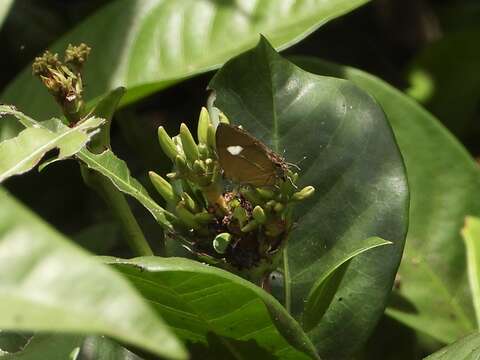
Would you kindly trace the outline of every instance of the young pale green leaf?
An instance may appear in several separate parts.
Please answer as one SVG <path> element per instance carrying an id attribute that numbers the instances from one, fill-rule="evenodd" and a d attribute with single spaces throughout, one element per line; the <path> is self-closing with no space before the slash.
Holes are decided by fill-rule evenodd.
<path id="1" fill-rule="evenodd" d="M 161 207 L 151 198 L 146 190 L 136 179 L 132 177 L 128 168 L 125 162 L 117 157 L 111 150 L 107 150 L 100 154 L 94 154 L 86 149 L 76 154 L 76 157 L 86 164 L 89 168 L 100 173 L 109 179 L 120 191 L 133 197 L 139 201 L 154 217 L 156 221 L 166 228 L 171 230 L 172 226 L 167 216 L 173 218 L 174 216 Z"/>
<path id="2" fill-rule="evenodd" d="M 350 262 L 354 257 L 368 250 L 381 246 L 391 244 L 391 242 L 375 237 L 358 242 L 358 248 L 352 252 L 341 255 L 325 256 L 322 270 L 320 272 L 322 275 L 312 287 L 308 296 L 304 312 L 302 315 L 302 322 L 303 328 L 307 331 L 311 330 L 318 324 L 330 305 L 338 289 Z"/>
<path id="3" fill-rule="evenodd" d="M 17 110 L 14 106 L 8 105 L 0 105 L 0 118 L 6 115 L 11 115 L 17 119 L 23 126 L 28 128 L 29 127 L 36 126 L 40 123 L 21 112 Z"/>
<path id="4" fill-rule="evenodd" d="M 480 334 L 476 332 L 457 341 L 451 345 L 444 348 L 425 358 L 424 360 L 474 360 L 480 358 Z"/>
<path id="5" fill-rule="evenodd" d="M 0 189 L 0 265 L 0 328 L 6 330 L 105 334 L 117 339 L 171 359 L 185 359 L 187 356 L 182 346 L 161 319 L 126 281 L 116 272 L 100 263 L 88 254 L 72 244 L 59 234 L 36 217 L 4 191 Z"/>
<path id="6" fill-rule="evenodd" d="M 376 236 L 391 240 L 394 244 L 363 253 L 351 261 L 336 296 L 343 301 L 333 301 L 320 322 L 309 334 L 322 356 L 333 358 L 347 357 L 362 345 L 384 310 L 400 260 L 407 228 L 408 192 L 404 166 L 390 127 L 382 110 L 370 96 L 348 81 L 315 75 L 302 70 L 281 57 L 263 40 L 257 48 L 228 62 L 216 75 L 210 85 L 216 92 L 215 105 L 231 119 L 241 125 L 293 164 L 302 159 L 299 184 L 300 188 L 309 185 L 315 186 L 315 194 L 296 206 L 293 214 L 296 225 L 289 238 L 287 248 L 284 253 L 284 268 L 286 305 L 296 317 L 301 318 L 308 295 L 315 283 L 328 274 L 330 269 L 324 267 L 325 262 L 341 263 L 346 255 L 358 249 L 358 240 Z"/>
<path id="7" fill-rule="evenodd" d="M 466 217 L 465 225 L 461 232 L 465 243 L 467 259 L 467 268 L 470 287 L 472 295 L 472 299 L 476 315 L 478 329 L 480 326 L 480 218 L 472 217 Z"/>
<path id="8" fill-rule="evenodd" d="M 81 160 L 91 169 L 97 171 L 106 177 L 121 191 L 137 199 L 154 217 L 162 225 L 169 229 L 171 228 L 171 222 L 167 220 L 166 215 L 173 219 L 174 215 L 167 212 L 155 202 L 141 184 L 129 174 L 130 172 L 125 162 L 117 157 L 112 151 L 108 149 L 99 154 L 92 153 L 87 149 L 83 149 L 76 154 L 76 157 Z M 0 116 L 5 115 L 14 115 L 29 131 L 29 128 L 48 129 L 55 130 L 55 128 L 64 129 L 71 129 L 55 120 L 40 123 L 34 120 L 10 106 L 4 106 L 0 105 Z M 98 104 L 97 112 L 104 115 L 111 119 L 113 109 L 123 94 L 123 89 L 121 87 L 102 98 Z M 104 144 L 101 140 L 98 144 Z"/>
<path id="9" fill-rule="evenodd" d="M 297 323 L 273 297 L 255 285 L 231 273 L 187 259 L 174 258 L 144 257 L 130 260 L 111 258 L 105 258 L 105 262 L 110 264 L 117 270 L 123 273 L 146 299 L 150 301 L 155 310 L 159 313 L 198 358 L 213 359 L 252 359 L 256 358 L 295 359 L 319 358 L 308 338 Z"/>
<path id="10" fill-rule="evenodd" d="M 56 360 L 77 360 L 84 337 L 79 335 L 66 335 L 62 334 L 50 335 L 39 335 L 35 335 L 22 350 L 17 352 L 0 356 L 1 360 L 37 360 L 41 359 Z"/>
<path id="11" fill-rule="evenodd" d="M 21 174 L 30 170 L 38 163 L 47 152 L 55 149 L 59 149 L 59 154 L 52 160 L 47 161 L 47 164 L 53 161 L 60 160 L 71 156 L 80 151 L 89 140 L 97 128 L 103 124 L 104 120 L 99 118 L 92 117 L 72 128 L 63 125 L 59 119 L 51 119 L 49 129 L 45 126 L 31 127 L 24 130 L 16 137 L 0 143 L 0 182 L 14 175 Z"/>
<path id="12" fill-rule="evenodd" d="M 250 2 L 217 0 L 116 0 L 111 1 L 52 46 L 52 51 L 63 52 L 69 43 L 86 43 L 93 48 L 85 70 L 89 96 L 96 97 L 119 85 L 125 85 L 128 89 L 124 104 L 139 99 L 188 77 L 216 68 L 230 58 L 253 46 L 258 39 L 258 34 L 262 33 L 269 37 L 275 46 L 282 49 L 295 44 L 323 24 L 368 2 L 368 0 L 295 0 L 286 2 L 277 0 L 255 0 Z M 59 111 L 50 95 L 31 74 L 31 69 L 29 65 L 23 73 L 12 82 L 1 96 L 2 102 L 15 104 L 29 114 L 35 114 L 40 118 L 47 118 Z"/>
<path id="13" fill-rule="evenodd" d="M 406 165 L 411 195 L 410 215 L 408 236 L 401 266 L 399 270 L 399 292 L 407 301 L 406 306 L 390 306 L 387 310 L 387 314 L 407 325 L 421 331 L 438 340 L 449 343 L 473 331 L 475 315 L 472 304 L 466 269 L 465 249 L 460 234 L 466 215 L 480 216 L 480 203 L 476 197 L 471 195 L 480 192 L 480 173 L 478 165 L 457 140 L 441 126 L 437 120 L 414 101 L 378 78 L 356 69 L 329 63 L 313 58 L 299 58 L 296 62 L 306 69 L 319 74 L 341 77 L 348 79 L 373 95 L 382 106 L 392 126 Z"/>

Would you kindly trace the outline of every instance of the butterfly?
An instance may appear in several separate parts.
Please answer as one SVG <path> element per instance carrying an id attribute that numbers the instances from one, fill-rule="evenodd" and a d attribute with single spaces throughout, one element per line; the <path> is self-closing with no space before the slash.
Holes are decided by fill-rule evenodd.
<path id="1" fill-rule="evenodd" d="M 225 177 L 235 182 L 242 184 L 249 184 L 256 187 L 269 186 L 275 185 L 279 179 L 286 180 L 288 170 L 288 166 L 284 159 L 242 128 L 224 123 L 219 123 L 216 132 L 216 146 L 219 162 L 224 172 Z"/>

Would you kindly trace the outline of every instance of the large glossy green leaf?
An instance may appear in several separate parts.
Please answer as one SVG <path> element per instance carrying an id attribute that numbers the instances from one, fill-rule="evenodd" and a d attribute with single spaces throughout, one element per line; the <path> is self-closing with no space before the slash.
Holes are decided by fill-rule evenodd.
<path id="1" fill-rule="evenodd" d="M 182 346 L 160 318 L 122 277 L 68 241 L 36 217 L 4 191 L 0 189 L 0 281 L 0 328 L 5 330 L 44 331 L 60 331 L 78 333 L 102 333 L 153 352 L 159 355 L 174 359 L 187 358 Z"/>
<path id="2" fill-rule="evenodd" d="M 466 215 L 480 215 L 480 203 L 476 197 L 471 195 L 480 193 L 480 173 L 478 166 L 461 145 L 437 120 L 414 101 L 378 78 L 356 69 L 332 64 L 311 58 L 304 58 L 297 61 L 302 67 L 323 75 L 332 75 L 348 79 L 373 95 L 382 106 L 390 121 L 406 164 L 411 197 L 410 212 L 410 223 L 404 256 L 399 271 L 399 293 L 408 301 L 400 307 L 390 307 L 386 312 L 396 319 L 441 341 L 452 342 L 474 329 L 474 315 L 467 278 L 465 250 L 460 233 Z"/>
<path id="3" fill-rule="evenodd" d="M 284 48 L 298 42 L 321 25 L 364 4 L 369 0 L 297 0 L 289 1 L 267 0 L 244 1 L 239 0 L 115 0 L 86 20 L 52 46 L 53 51 L 63 51 L 68 43 L 85 42 L 94 47 L 85 73 L 90 97 L 98 96 L 122 84 L 129 89 L 124 102 L 130 102 L 185 78 L 217 67 L 230 58 L 254 45 L 260 32 L 267 35 L 277 47 Z M 32 77 L 29 66 L 21 75 L 11 83 L 1 97 L 2 102 L 14 104 L 27 113 L 46 119 L 56 113 L 54 102 L 38 80 Z"/>
<path id="4" fill-rule="evenodd" d="M 477 360 L 480 356 L 480 333 L 474 333 L 462 339 L 457 341 L 453 344 L 440 350 L 437 352 L 425 358 L 425 360 Z"/>
<path id="5" fill-rule="evenodd" d="M 109 263 L 124 274 L 144 297 L 149 300 L 154 308 L 167 322 L 181 339 L 187 343 L 194 358 L 203 359 L 301 359 L 317 357 L 311 343 L 298 324 L 273 297 L 257 286 L 231 273 L 187 259 L 177 258 L 144 257 L 128 260 L 105 258 L 105 262 Z"/>
<path id="6" fill-rule="evenodd" d="M 401 256 L 407 227 L 408 193 L 403 163 L 392 133 L 381 109 L 370 96 L 348 81 L 314 75 L 304 71 L 282 58 L 263 40 L 255 49 L 228 62 L 213 79 L 210 85 L 216 92 L 216 105 L 235 123 L 240 124 L 279 153 L 284 154 L 288 162 L 296 162 L 306 157 L 301 164 L 300 185 L 312 185 L 316 187 L 315 195 L 298 206 L 294 215 L 297 224 L 290 236 L 284 259 L 286 302 L 294 315 L 300 317 L 304 307 L 304 303 L 313 284 L 330 270 L 325 259 L 334 262 L 354 250 L 361 240 L 375 235 L 391 241 L 393 245 L 369 251 L 354 258 L 348 268 L 339 290 L 320 323 L 308 332 L 322 355 L 337 358 L 355 351 L 365 340 L 384 310 Z"/>
<path id="7" fill-rule="evenodd" d="M 480 218 L 470 217 L 466 218 L 465 226 L 462 230 L 462 234 L 465 244 L 467 256 L 467 266 L 469 281 L 477 322 L 477 328 L 480 327 Z"/>

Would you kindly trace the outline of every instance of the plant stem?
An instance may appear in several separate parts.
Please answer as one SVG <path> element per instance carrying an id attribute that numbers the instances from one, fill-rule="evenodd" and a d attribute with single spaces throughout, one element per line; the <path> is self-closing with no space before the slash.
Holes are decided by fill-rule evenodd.
<path id="1" fill-rule="evenodd" d="M 291 313 L 291 291 L 290 276 L 290 272 L 288 262 L 288 257 L 287 248 L 283 248 L 283 267 L 284 283 L 285 303 L 285 307 L 288 312 Z"/>
<path id="2" fill-rule="evenodd" d="M 112 183 L 102 175 L 92 171 L 81 165 L 81 172 L 85 182 L 89 186 L 99 193 L 102 197 L 120 223 L 123 228 L 127 242 L 136 256 L 149 256 L 153 255 L 153 252 L 136 220 L 124 195 L 114 187 Z"/>

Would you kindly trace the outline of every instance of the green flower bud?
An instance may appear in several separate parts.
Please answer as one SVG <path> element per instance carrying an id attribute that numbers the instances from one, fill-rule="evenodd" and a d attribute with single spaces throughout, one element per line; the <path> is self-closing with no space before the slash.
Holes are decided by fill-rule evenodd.
<path id="1" fill-rule="evenodd" d="M 202 211 L 202 212 L 195 214 L 194 217 L 196 221 L 202 224 L 206 224 L 210 222 L 214 219 L 214 215 L 206 211 Z"/>
<path id="2" fill-rule="evenodd" d="M 226 251 L 230 243 L 232 238 L 231 234 L 227 233 L 222 233 L 217 235 L 213 241 L 213 246 L 216 252 L 220 254 L 224 254 Z"/>
<path id="3" fill-rule="evenodd" d="M 189 173 L 189 169 L 186 160 L 183 156 L 179 155 L 178 155 L 174 158 L 175 160 L 175 164 L 178 171 L 182 176 L 187 176 Z"/>
<path id="4" fill-rule="evenodd" d="M 198 149 L 199 153 L 201 159 L 205 159 L 209 157 L 209 149 L 207 145 L 203 143 L 201 143 L 198 145 Z"/>
<path id="5" fill-rule="evenodd" d="M 198 211 L 198 206 L 191 196 L 186 192 L 181 193 L 181 197 L 185 205 L 188 210 L 194 213 Z"/>
<path id="6" fill-rule="evenodd" d="M 273 210 L 278 213 L 279 213 L 284 210 L 285 206 L 281 203 L 278 202 L 274 205 Z"/>
<path id="7" fill-rule="evenodd" d="M 210 118 L 208 111 L 205 107 L 202 107 L 199 118 L 198 123 L 197 134 L 199 142 L 199 143 L 203 144 L 207 144 L 208 142 L 208 128 L 210 124 L 211 123 Z"/>
<path id="8" fill-rule="evenodd" d="M 256 190 L 261 197 L 266 200 L 270 200 L 274 198 L 275 194 L 275 192 L 271 190 L 263 188 L 256 188 Z"/>
<path id="9" fill-rule="evenodd" d="M 222 112 L 220 112 L 219 117 L 220 124 L 221 123 L 230 124 L 230 122 L 226 115 Z"/>
<path id="10" fill-rule="evenodd" d="M 248 219 L 248 215 L 245 209 L 240 206 L 239 206 L 235 208 L 232 215 L 238 222 L 241 228 L 242 227 L 243 227 Z"/>
<path id="11" fill-rule="evenodd" d="M 272 211 L 277 203 L 275 200 L 271 200 L 265 203 L 265 207 L 267 210 L 271 210 Z"/>
<path id="12" fill-rule="evenodd" d="M 163 151 L 166 155 L 169 158 L 173 161 L 175 161 L 176 156 L 180 154 L 179 153 L 175 144 L 165 130 L 163 126 L 158 127 L 158 136 L 160 145 Z"/>
<path id="13" fill-rule="evenodd" d="M 248 200 L 254 205 L 261 204 L 265 202 L 260 198 L 260 197 L 256 191 L 256 190 L 250 187 L 244 187 L 240 189 L 240 193 Z"/>
<path id="14" fill-rule="evenodd" d="M 195 142 L 191 133 L 187 126 L 183 123 L 180 126 L 180 136 L 184 152 L 189 162 L 193 163 L 194 161 L 199 159 L 199 153 L 197 145 Z"/>
<path id="15" fill-rule="evenodd" d="M 306 186 L 301 190 L 293 194 L 292 199 L 294 201 L 300 201 L 304 200 L 313 195 L 315 188 L 312 186 Z"/>
<path id="16" fill-rule="evenodd" d="M 171 180 L 175 180 L 179 178 L 179 174 L 175 172 L 171 172 L 166 174 L 166 177 Z"/>
<path id="17" fill-rule="evenodd" d="M 149 175 L 150 179 L 155 188 L 167 203 L 174 204 L 177 202 L 177 198 L 170 183 L 162 177 L 154 172 L 150 170 Z"/>
<path id="18" fill-rule="evenodd" d="M 204 161 L 200 160 L 195 160 L 193 164 L 193 171 L 194 171 L 196 175 L 204 175 L 207 173 L 207 169 Z"/>
<path id="19" fill-rule="evenodd" d="M 253 220 L 241 228 L 241 231 L 244 232 L 250 232 L 258 228 L 259 224 L 256 220 Z"/>
<path id="20" fill-rule="evenodd" d="M 196 230 L 200 230 L 201 226 L 195 218 L 195 216 L 180 203 L 179 203 L 176 208 L 176 213 L 179 219 L 189 228 Z"/>
<path id="21" fill-rule="evenodd" d="M 210 123 L 208 127 L 207 140 L 207 144 L 210 148 L 215 150 L 216 148 L 215 127 L 211 124 Z"/>
<path id="22" fill-rule="evenodd" d="M 214 167 L 215 167 L 215 163 L 212 158 L 208 158 L 206 159 L 205 160 L 205 164 L 207 172 L 207 174 L 212 175 L 213 175 Z"/>
<path id="23" fill-rule="evenodd" d="M 263 208 L 257 205 L 258 206 L 255 206 L 252 213 L 253 217 L 259 224 L 263 224 L 266 222 L 267 218 Z"/>

